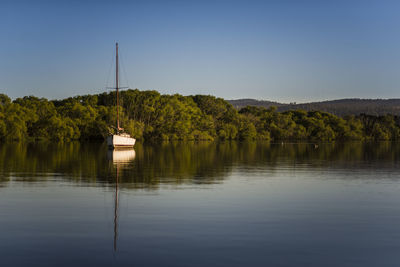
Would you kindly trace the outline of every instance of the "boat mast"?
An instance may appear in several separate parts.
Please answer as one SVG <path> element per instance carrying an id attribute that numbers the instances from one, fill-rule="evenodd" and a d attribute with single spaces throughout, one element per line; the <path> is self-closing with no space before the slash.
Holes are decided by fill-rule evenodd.
<path id="1" fill-rule="evenodd" d="M 119 78 L 118 73 L 119 75 L 118 65 L 119 67 L 118 56 L 118 41 L 116 44 L 116 88 L 117 106 L 117 132 L 118 134 L 120 129 L 119 122 L 119 86 L 118 82 Z"/>

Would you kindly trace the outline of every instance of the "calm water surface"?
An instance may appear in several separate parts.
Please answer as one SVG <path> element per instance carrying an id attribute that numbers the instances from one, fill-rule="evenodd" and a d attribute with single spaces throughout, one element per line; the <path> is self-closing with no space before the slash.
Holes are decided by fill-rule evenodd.
<path id="1" fill-rule="evenodd" d="M 0 266 L 319 266 L 400 266 L 400 143 L 374 143 L 318 144 L 218 143 L 175 143 L 152 145 L 137 144 L 134 151 L 110 152 L 102 143 L 30 144 L 0 144 Z"/>

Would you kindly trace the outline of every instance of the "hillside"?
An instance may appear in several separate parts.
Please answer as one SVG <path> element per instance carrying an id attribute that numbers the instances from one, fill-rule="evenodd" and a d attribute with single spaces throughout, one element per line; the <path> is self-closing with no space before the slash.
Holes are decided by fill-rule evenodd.
<path id="1" fill-rule="evenodd" d="M 358 115 L 364 113 L 370 115 L 385 115 L 387 114 L 400 115 L 400 99 L 344 99 L 328 101 L 304 103 L 300 104 L 287 104 L 263 100 L 247 99 L 240 99 L 236 100 L 227 100 L 237 109 L 247 106 L 251 106 L 264 107 L 268 108 L 275 105 L 279 111 L 295 110 L 300 109 L 308 111 L 313 111 L 315 110 L 328 112 L 339 116 L 352 115 Z"/>

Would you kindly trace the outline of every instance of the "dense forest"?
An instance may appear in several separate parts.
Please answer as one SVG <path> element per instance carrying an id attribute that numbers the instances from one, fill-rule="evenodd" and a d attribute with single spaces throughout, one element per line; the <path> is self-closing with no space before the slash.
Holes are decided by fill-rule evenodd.
<path id="1" fill-rule="evenodd" d="M 142 140 L 251 140 L 257 139 L 278 141 L 283 140 L 304 140 L 321 141 L 344 140 L 398 140 L 400 136 L 400 122 L 399 117 L 391 115 L 376 116 L 363 114 L 340 117 L 329 113 L 318 111 L 291 110 L 280 112 L 273 106 L 268 108 L 249 106 L 244 107 L 239 110 L 223 99 L 207 95 L 183 96 L 178 94 L 172 95 L 162 95 L 156 91 L 130 90 L 120 91 L 120 119 L 122 127 L 135 138 Z M 115 132 L 116 119 L 115 92 L 92 95 L 77 96 L 61 100 L 49 100 L 32 96 L 18 98 L 13 101 L 6 95 L 0 93 L 0 140 L 72 140 L 103 139 L 109 134 Z"/>

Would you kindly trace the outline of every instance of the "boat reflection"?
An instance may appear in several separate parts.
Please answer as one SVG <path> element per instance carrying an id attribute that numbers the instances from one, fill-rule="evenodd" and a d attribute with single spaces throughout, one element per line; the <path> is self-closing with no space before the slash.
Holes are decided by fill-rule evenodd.
<path id="1" fill-rule="evenodd" d="M 135 159 L 136 154 L 134 149 L 114 150 L 108 150 L 107 155 L 108 160 L 112 161 L 114 165 L 116 173 L 115 185 L 114 208 L 114 244 L 113 242 L 114 252 L 118 251 L 117 250 L 118 230 L 119 200 L 119 192 L 118 188 L 119 176 L 120 167 L 121 168 L 128 165 Z"/>
<path id="2" fill-rule="evenodd" d="M 115 164 L 119 165 L 123 164 L 122 165 L 131 163 L 134 159 L 136 155 L 135 150 L 133 149 L 127 149 L 119 150 L 113 149 L 115 150 L 108 150 L 107 155 L 108 160 L 112 161 Z"/>

